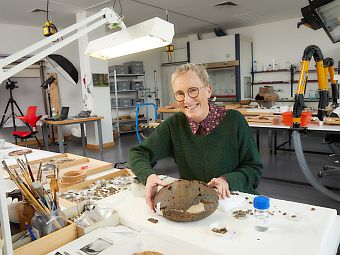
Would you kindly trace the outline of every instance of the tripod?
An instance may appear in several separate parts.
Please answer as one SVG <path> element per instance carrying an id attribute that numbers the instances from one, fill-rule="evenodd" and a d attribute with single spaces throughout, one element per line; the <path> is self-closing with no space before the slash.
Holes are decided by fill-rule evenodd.
<path id="1" fill-rule="evenodd" d="M 14 85 L 18 82 L 12 81 L 9 78 L 8 81 L 6 83 L 6 89 L 9 89 L 10 91 L 10 98 L 9 98 L 4 112 L 1 120 L 0 127 L 0 128 L 4 126 L 7 121 L 12 117 L 12 121 L 14 130 L 15 132 L 16 128 L 15 118 L 17 115 L 14 111 L 14 105 L 20 113 L 22 115 L 24 115 L 17 103 L 13 98 L 12 91 L 14 88 L 18 88 L 18 86 Z M 6 117 L 7 112 L 9 108 L 9 105 L 11 108 L 11 114 Z M 17 138 L 15 138 L 15 142 L 17 143 Z"/>

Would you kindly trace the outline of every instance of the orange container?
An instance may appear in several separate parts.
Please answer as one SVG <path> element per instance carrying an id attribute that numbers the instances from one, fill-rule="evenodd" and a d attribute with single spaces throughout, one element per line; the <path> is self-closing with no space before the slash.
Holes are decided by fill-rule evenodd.
<path id="1" fill-rule="evenodd" d="M 300 126 L 304 127 L 311 123 L 312 113 L 310 112 L 303 112 L 301 113 Z M 286 112 L 282 113 L 282 123 L 287 126 L 292 126 L 293 124 L 293 113 L 291 112 Z"/>

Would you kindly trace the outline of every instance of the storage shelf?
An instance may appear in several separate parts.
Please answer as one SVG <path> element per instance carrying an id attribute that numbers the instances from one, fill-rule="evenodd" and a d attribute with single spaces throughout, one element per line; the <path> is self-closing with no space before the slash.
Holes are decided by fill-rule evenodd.
<path id="1" fill-rule="evenodd" d="M 120 125 L 122 123 L 126 123 L 135 122 L 136 120 L 137 119 L 122 119 L 124 120 L 119 120 Z M 141 121 L 146 121 L 149 119 L 145 118 L 140 118 L 137 120 Z M 112 123 L 117 123 L 117 120 L 113 120 Z"/>
<path id="2" fill-rule="evenodd" d="M 317 80 L 307 80 L 307 84 L 310 83 L 316 83 L 319 81 Z M 294 80 L 294 83 L 298 83 L 298 80 Z M 327 81 L 330 82 L 330 80 Z"/>
<path id="3" fill-rule="evenodd" d="M 313 73 L 317 71 L 314 69 L 312 70 L 308 70 L 308 73 Z M 295 74 L 300 73 L 300 71 L 294 71 Z M 335 73 L 337 70 L 338 72 L 338 68 L 334 68 Z"/>
<path id="4" fill-rule="evenodd" d="M 255 82 L 251 84 L 256 85 L 264 85 L 268 84 L 266 85 L 273 84 L 290 84 L 289 82 L 285 81 L 266 81 L 264 82 Z"/>
<path id="5" fill-rule="evenodd" d="M 116 77 L 128 77 L 139 76 L 143 76 L 146 74 L 116 74 Z M 109 77 L 114 77 L 114 75 L 109 75 Z"/>
<path id="6" fill-rule="evenodd" d="M 119 108 L 118 106 L 118 109 L 122 109 L 131 108 L 136 108 L 136 106 L 123 106 L 125 107 L 120 106 Z M 116 110 L 116 107 L 115 106 L 110 109 L 115 110 Z"/>
<path id="7" fill-rule="evenodd" d="M 118 93 L 131 92 L 135 92 L 139 90 L 120 90 L 116 92 Z M 110 93 L 115 93 L 115 91 L 110 91 Z"/>
<path id="8" fill-rule="evenodd" d="M 273 72 L 271 73 L 276 72 L 290 72 L 290 69 L 276 69 L 278 70 L 274 70 L 260 71 L 255 71 L 252 73 L 270 73 Z"/>

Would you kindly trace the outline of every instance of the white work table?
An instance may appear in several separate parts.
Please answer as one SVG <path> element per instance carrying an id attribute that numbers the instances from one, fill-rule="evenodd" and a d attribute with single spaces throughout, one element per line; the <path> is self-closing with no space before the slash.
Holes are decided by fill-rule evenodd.
<path id="1" fill-rule="evenodd" d="M 259 232 L 254 229 L 253 216 L 241 220 L 233 217 L 232 211 L 242 209 L 242 210 L 253 209 L 253 205 L 248 202 L 253 200 L 253 195 L 240 193 L 240 196 L 249 197 L 241 205 L 225 213 L 218 209 L 210 216 L 200 221 L 185 223 L 174 222 L 152 212 L 147 208 L 144 197 L 136 197 L 129 189 L 104 199 L 98 203 L 109 206 L 118 211 L 121 224 L 135 230 L 135 235 L 124 235 L 120 240 L 124 241 L 119 247 L 114 245 L 109 249 L 100 253 L 101 255 L 110 254 L 131 254 L 131 249 L 124 248 L 134 245 L 166 254 L 243 254 L 276 254 L 316 254 L 327 255 L 336 254 L 340 239 L 340 218 L 337 214 L 337 210 L 276 199 L 271 199 L 271 211 L 275 214 L 271 216 L 271 228 L 265 232 Z M 98 238 L 100 232 L 107 237 L 118 238 L 114 229 L 106 228 L 85 236 L 67 244 L 64 248 L 77 246 L 82 239 Z M 231 234 L 224 237 L 215 236 L 207 227 L 214 222 L 225 222 L 227 227 Z M 294 221 L 289 214 L 302 215 L 302 221 Z M 49 152 L 35 151 L 42 159 Z M 158 223 L 151 223 L 148 218 L 157 218 Z M 137 244 L 137 240 L 142 240 L 143 245 Z M 122 251 L 126 249 L 126 253 L 116 251 Z M 117 170 L 113 169 L 105 173 Z"/>
<path id="2" fill-rule="evenodd" d="M 103 199 L 100 204 L 112 207 L 119 212 L 120 224 L 135 230 L 135 235 L 124 236 L 125 245 L 120 244 L 103 251 L 101 255 L 118 254 L 122 255 L 131 254 L 132 248 L 139 246 L 139 251 L 148 250 L 157 251 L 166 254 L 211 254 L 215 255 L 228 254 L 246 255 L 251 254 L 271 255 L 306 254 L 330 255 L 336 253 L 340 238 L 340 217 L 336 215 L 336 210 L 281 200 L 271 199 L 271 211 L 275 211 L 271 219 L 271 228 L 265 232 L 259 232 L 254 229 L 253 216 L 243 219 L 237 219 L 233 217 L 232 211 L 240 209 L 248 209 L 253 207 L 249 203 L 252 199 L 252 195 L 239 193 L 250 198 L 238 207 L 226 213 L 218 209 L 211 215 L 201 221 L 183 223 L 171 221 L 149 211 L 143 197 L 135 197 L 129 189 L 114 196 Z M 92 234 L 91 233 L 64 246 L 51 253 L 66 251 L 72 255 L 77 254 L 76 250 L 93 240 L 102 237 L 112 241 L 117 244 L 123 237 L 116 236 L 118 231 L 113 228 L 105 228 Z M 231 233 L 225 237 L 215 236 L 207 227 L 214 222 L 225 222 L 228 229 Z M 293 221 L 289 214 L 302 215 L 302 221 Z M 148 218 L 158 219 L 158 223 L 149 223 Z"/>
<path id="3" fill-rule="evenodd" d="M 271 228 L 266 232 L 259 232 L 254 229 L 253 216 L 241 220 L 233 217 L 232 211 L 240 209 L 253 209 L 253 205 L 248 202 L 252 201 L 253 195 L 239 193 L 240 195 L 250 197 L 241 206 L 225 213 L 218 209 L 211 215 L 203 220 L 187 223 L 181 223 L 170 221 L 159 215 L 150 212 L 146 206 L 144 197 L 135 197 L 131 191 L 124 191 L 113 199 L 107 198 L 100 203 L 108 204 L 118 211 L 121 224 L 137 230 L 148 232 L 160 238 L 174 242 L 184 249 L 191 247 L 199 248 L 201 254 L 286 254 L 324 254 L 326 255 L 335 254 L 340 240 L 340 218 L 337 214 L 336 210 L 304 204 L 275 199 L 271 199 L 271 211 L 275 211 L 273 216 L 271 216 Z M 211 234 L 208 228 L 209 224 L 222 221 L 226 223 L 228 229 L 236 233 L 226 237 L 221 237 Z M 303 215 L 301 222 L 292 220 L 289 216 L 290 214 Z M 152 223 L 147 220 L 151 217 L 159 220 L 157 224 Z M 282 215 L 285 211 L 287 215 Z"/>

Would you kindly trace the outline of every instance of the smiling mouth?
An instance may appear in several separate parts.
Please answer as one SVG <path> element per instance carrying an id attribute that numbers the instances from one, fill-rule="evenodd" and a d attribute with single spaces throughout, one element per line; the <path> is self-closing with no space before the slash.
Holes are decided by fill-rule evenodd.
<path id="1" fill-rule="evenodd" d="M 195 104 L 189 106 L 185 106 L 185 109 L 192 110 L 196 108 L 199 104 L 199 103 Z"/>

